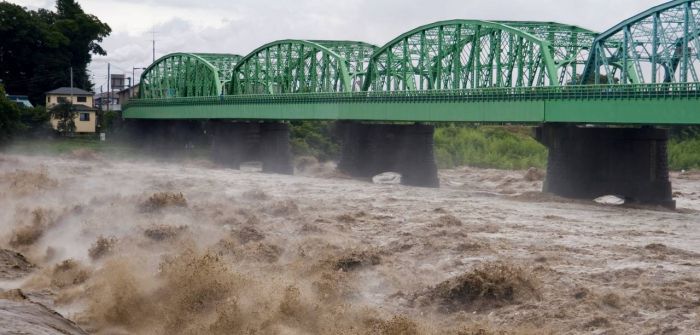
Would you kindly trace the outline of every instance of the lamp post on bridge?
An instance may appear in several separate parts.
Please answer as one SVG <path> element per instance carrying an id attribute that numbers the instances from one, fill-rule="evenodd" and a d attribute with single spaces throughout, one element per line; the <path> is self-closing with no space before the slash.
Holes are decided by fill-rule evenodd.
<path id="1" fill-rule="evenodd" d="M 148 68 L 142 67 L 132 67 L 132 81 L 130 89 L 129 96 L 131 98 L 133 98 L 133 87 L 136 86 L 136 82 L 135 71 L 138 70 L 145 70 Z"/>

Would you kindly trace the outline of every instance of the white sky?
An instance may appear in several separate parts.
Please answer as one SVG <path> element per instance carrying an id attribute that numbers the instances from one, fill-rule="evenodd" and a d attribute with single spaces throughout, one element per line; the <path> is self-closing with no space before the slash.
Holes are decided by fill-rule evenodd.
<path id="1" fill-rule="evenodd" d="M 418 26 L 440 20 L 459 19 L 557 21 L 600 31 L 608 29 L 621 21 L 653 6 L 666 2 L 665 0 L 198 0 L 78 0 L 86 12 L 95 15 L 111 26 L 113 33 L 101 44 L 108 53 L 107 57 L 94 57 L 90 67 L 98 93 L 102 84 L 106 90 L 107 64 L 111 62 L 113 73 L 124 73 L 130 78 L 133 67 L 146 67 L 151 63 L 152 53 L 151 46 L 152 30 L 156 31 L 156 58 L 171 52 L 212 52 L 246 54 L 261 45 L 275 40 L 288 38 L 357 40 L 382 45 L 400 34 Z M 34 9 L 40 7 L 53 9 L 55 0 L 11 0 L 10 2 Z"/>

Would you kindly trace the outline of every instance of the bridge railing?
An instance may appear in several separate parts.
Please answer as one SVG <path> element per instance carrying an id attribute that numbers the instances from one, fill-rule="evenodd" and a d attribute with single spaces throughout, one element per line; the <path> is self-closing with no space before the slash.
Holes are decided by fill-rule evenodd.
<path id="1" fill-rule="evenodd" d="M 586 85 L 547 87 L 487 88 L 457 90 L 392 91 L 388 92 L 373 91 L 338 93 L 313 93 L 261 94 L 198 97 L 150 99 L 141 99 L 131 100 L 125 105 L 125 109 L 133 107 L 164 106 L 262 104 L 359 103 L 405 103 L 428 102 L 453 102 L 458 103 L 500 101 L 553 100 L 627 99 L 651 99 L 700 98 L 700 83 L 675 83 L 620 85 Z"/>

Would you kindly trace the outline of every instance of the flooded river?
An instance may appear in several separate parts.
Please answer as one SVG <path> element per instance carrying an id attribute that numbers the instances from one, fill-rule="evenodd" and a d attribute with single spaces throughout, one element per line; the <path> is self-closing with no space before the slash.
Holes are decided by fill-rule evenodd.
<path id="1" fill-rule="evenodd" d="M 230 170 L 199 161 L 173 162 L 110 160 L 85 152 L 61 157 L 0 155 L 0 250 L 0 328 L 35 334 L 446 334 L 474 335 L 505 334 L 699 334 L 700 322 L 700 174 L 673 174 L 678 210 L 608 206 L 585 201 L 571 201 L 541 194 L 538 173 L 467 168 L 440 171 L 441 190 L 377 184 L 345 178 L 327 165 L 309 165 L 295 176 L 268 175 L 253 171 Z"/>

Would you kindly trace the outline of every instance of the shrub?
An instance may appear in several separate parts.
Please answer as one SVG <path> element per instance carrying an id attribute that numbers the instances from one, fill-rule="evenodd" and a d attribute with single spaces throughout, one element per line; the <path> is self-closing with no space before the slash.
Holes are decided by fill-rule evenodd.
<path id="1" fill-rule="evenodd" d="M 670 140 L 668 149 L 669 151 L 669 167 L 673 170 L 683 170 L 700 169 L 700 138 L 696 137 L 682 140 L 674 139 Z"/>
<path id="2" fill-rule="evenodd" d="M 19 109 L 17 105 L 6 97 L 6 93 L 2 85 L 0 85 L 0 146 L 7 143 L 20 128 Z"/>
<path id="3" fill-rule="evenodd" d="M 340 145 L 337 139 L 333 135 L 334 127 L 334 123 L 329 122 L 296 121 L 291 123 L 291 141 L 292 151 L 295 156 L 312 156 L 316 158 L 320 161 L 326 161 L 338 158 Z"/>
<path id="4" fill-rule="evenodd" d="M 482 127 L 449 125 L 436 128 L 435 139 L 436 158 L 440 168 L 449 168 L 464 165 L 487 168 L 512 169 L 526 169 L 530 167 L 542 168 L 546 165 L 547 149 L 526 133 L 531 131 L 526 127 Z"/>
<path id="5" fill-rule="evenodd" d="M 51 134 L 50 115 L 44 106 L 37 106 L 32 108 L 20 107 L 19 110 L 20 120 L 21 124 L 19 133 L 26 137 L 37 137 Z"/>
<path id="6" fill-rule="evenodd" d="M 50 113 L 53 118 L 57 120 L 57 130 L 61 135 L 65 136 L 72 135 L 76 130 L 75 120 L 77 113 L 74 108 L 72 103 L 68 102 L 61 102 L 51 108 Z"/>

